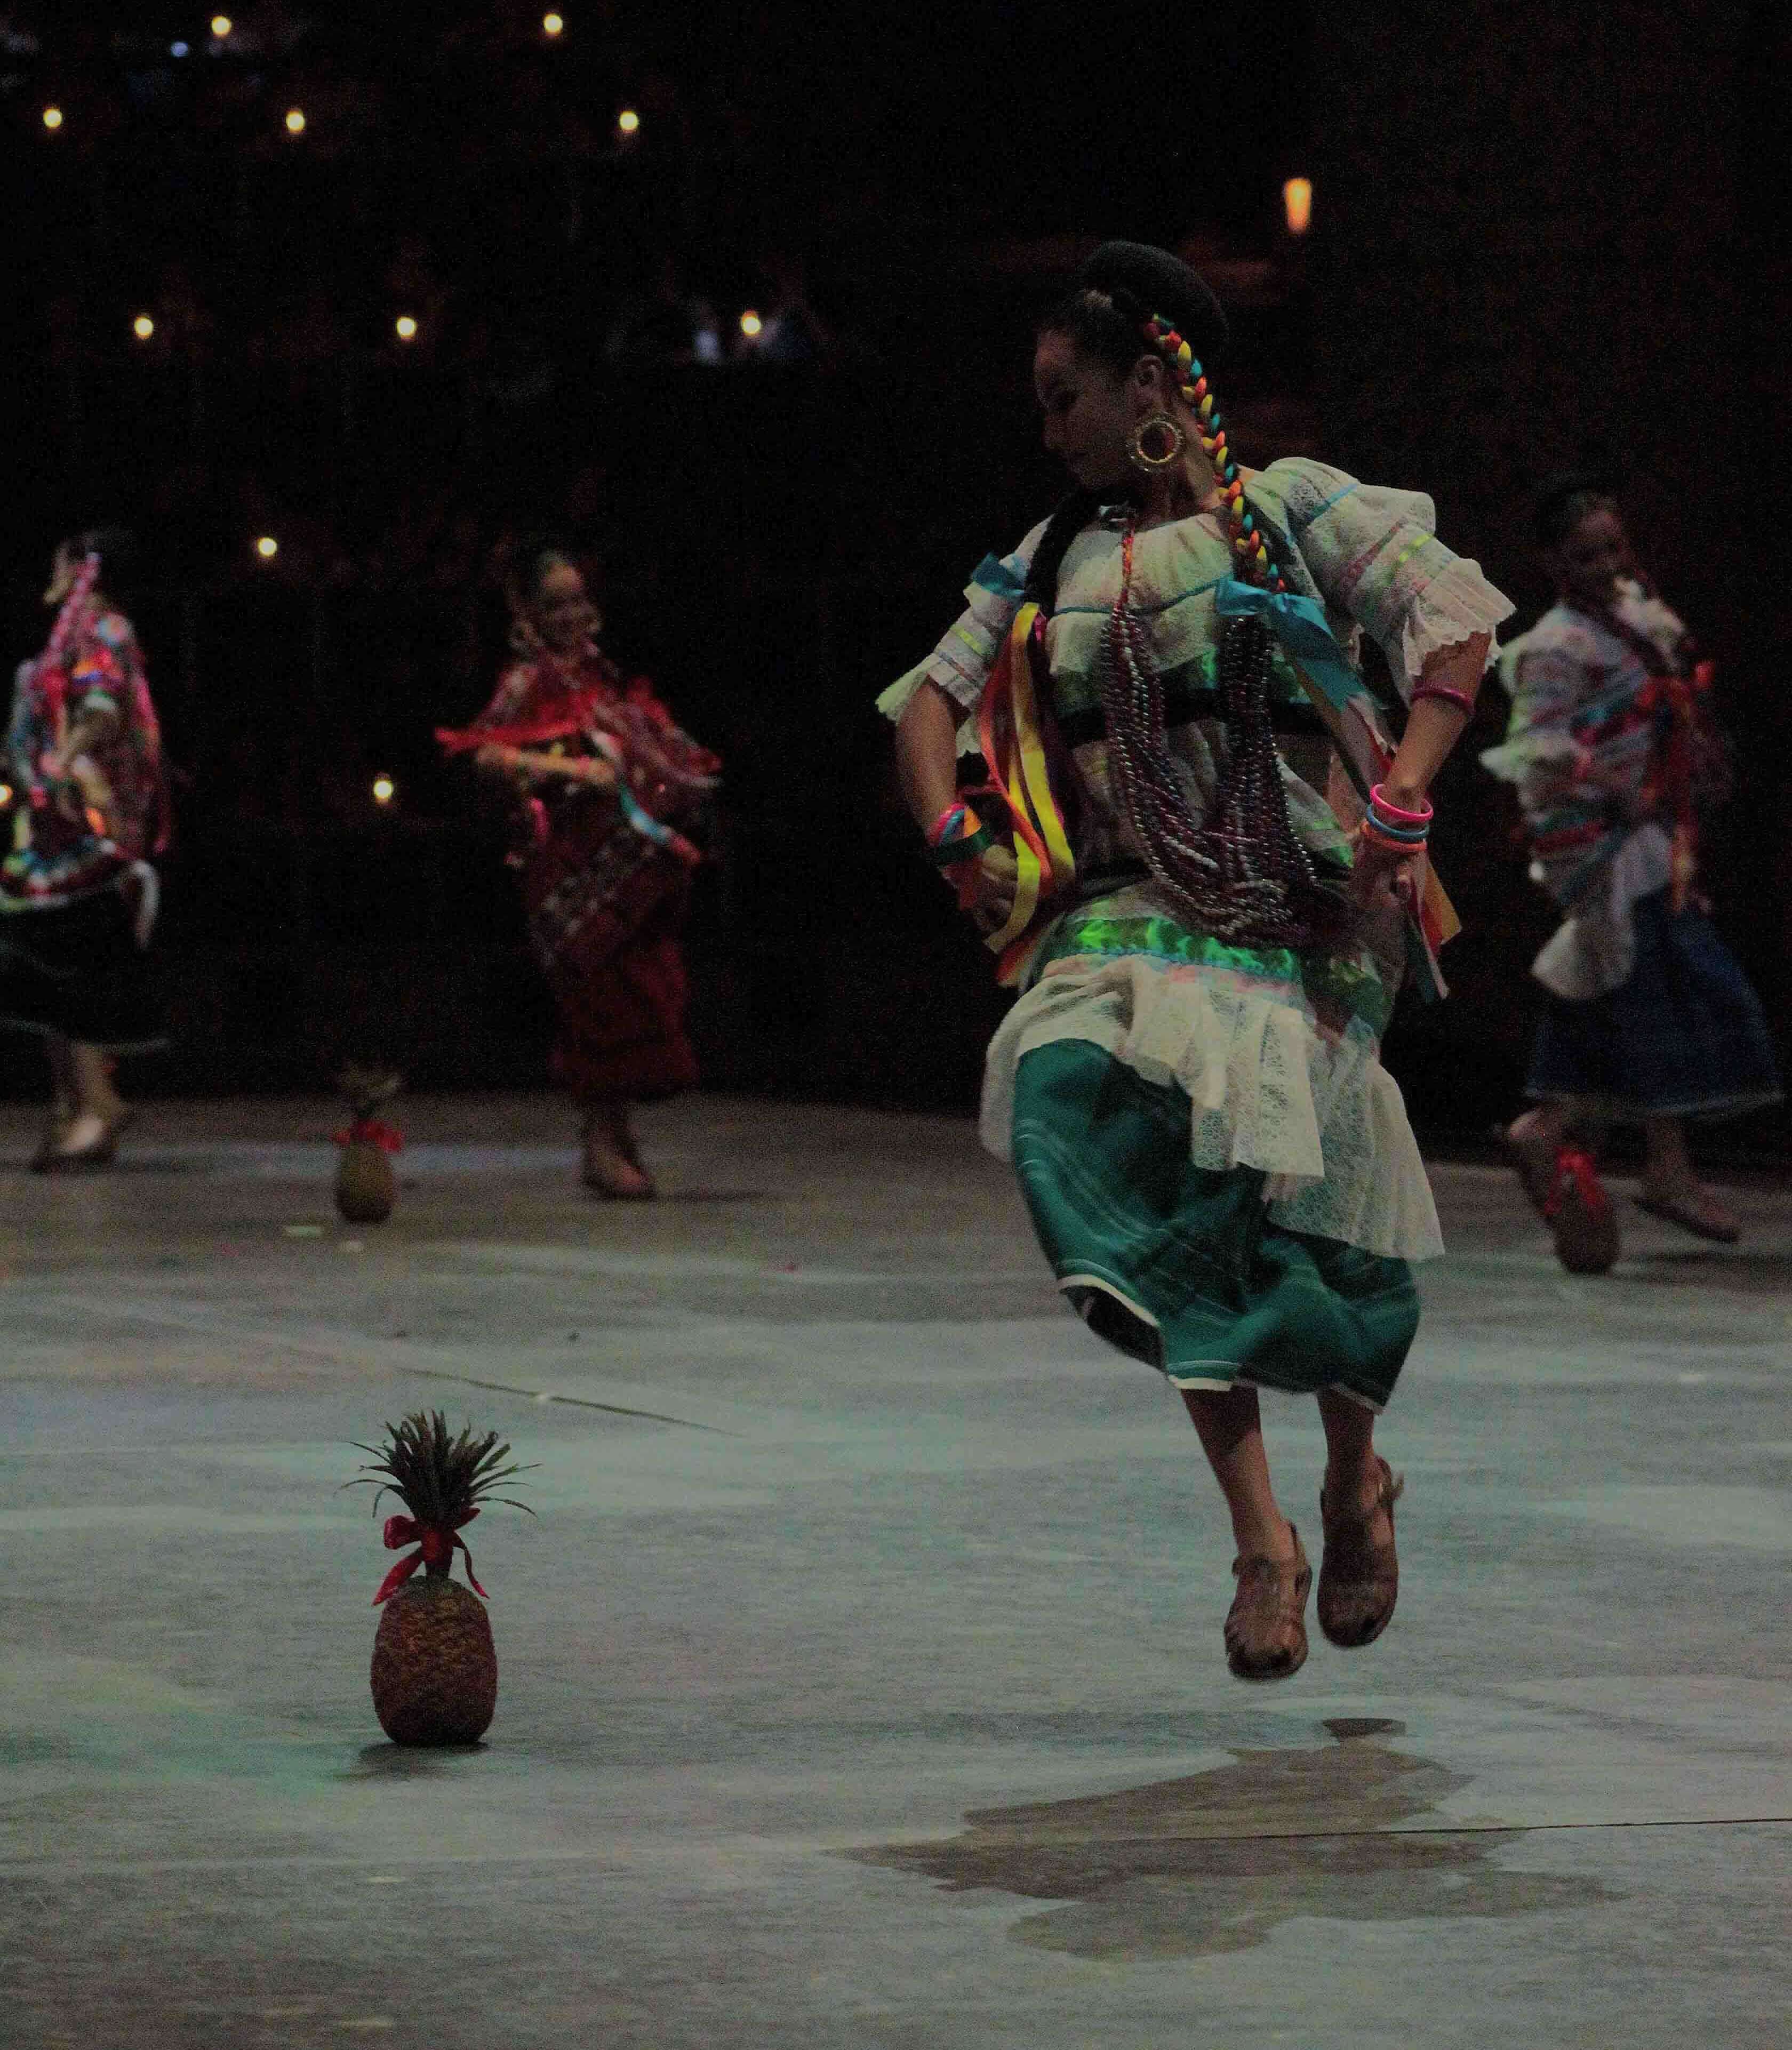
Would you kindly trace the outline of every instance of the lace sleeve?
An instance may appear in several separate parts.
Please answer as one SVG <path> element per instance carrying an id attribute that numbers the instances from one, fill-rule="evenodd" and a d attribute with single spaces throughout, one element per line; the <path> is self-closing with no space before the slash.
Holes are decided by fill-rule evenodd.
<path id="1" fill-rule="evenodd" d="M 1506 741 L 1481 755 L 1482 762 L 1494 775 L 1513 785 L 1527 813 L 1538 813 L 1571 792 L 1588 752 L 1571 731 L 1574 715 L 1584 694 L 1587 666 L 1591 653 L 1583 629 L 1553 628 L 1546 620 L 1505 653 L 1501 673 L 1513 700 Z"/>
<path id="2" fill-rule="evenodd" d="M 1424 494 L 1363 484 L 1326 466 L 1299 458 L 1272 465 L 1250 487 L 1253 497 L 1261 488 L 1281 501 L 1286 528 L 1326 602 L 1359 622 L 1381 646 L 1401 695 L 1408 700 L 1429 657 L 1486 633 L 1490 664 L 1498 649 L 1494 629 L 1514 610 L 1510 600 L 1485 579 L 1475 562 L 1459 557 L 1436 537 L 1433 502 Z"/>
<path id="3" fill-rule="evenodd" d="M 921 684 L 933 682 L 967 715 L 958 736 L 960 752 L 976 752 L 975 716 L 984 685 L 1002 642 L 1019 606 L 1027 572 L 1045 527 L 1041 522 L 1007 557 L 986 556 L 965 589 L 966 609 L 926 659 L 907 672 L 878 697 L 878 707 L 893 723 L 898 720 Z"/>

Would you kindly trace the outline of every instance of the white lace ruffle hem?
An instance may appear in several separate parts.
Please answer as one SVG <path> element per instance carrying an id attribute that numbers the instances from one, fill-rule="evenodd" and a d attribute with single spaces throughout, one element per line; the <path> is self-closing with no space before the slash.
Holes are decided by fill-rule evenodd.
<path id="1" fill-rule="evenodd" d="M 998 1159 L 1011 1158 L 1016 1072 L 1027 1053 L 1061 1039 L 1086 1039 L 1155 1085 L 1175 1084 L 1191 1099 L 1190 1156 L 1196 1167 L 1215 1171 L 1245 1165 L 1266 1174 L 1265 1201 L 1272 1220 L 1285 1229 L 1343 1242 L 1374 1254 L 1421 1261 L 1444 1250 L 1434 1201 L 1397 1084 L 1380 1063 L 1376 1039 L 1360 1024 L 1335 1038 L 1318 1030 L 1295 990 L 1202 968 L 1126 957 L 1072 957 L 1053 965 L 1015 1006 L 993 1039 L 987 1057 L 981 1116 L 983 1143 Z"/>

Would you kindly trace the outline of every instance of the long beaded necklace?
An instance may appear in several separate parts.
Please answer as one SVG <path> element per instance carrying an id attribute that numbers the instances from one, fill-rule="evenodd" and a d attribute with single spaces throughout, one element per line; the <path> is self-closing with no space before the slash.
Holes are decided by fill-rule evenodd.
<path id="1" fill-rule="evenodd" d="M 1155 881 L 1199 929 L 1229 943 L 1301 948 L 1330 935 L 1338 925 L 1338 902 L 1320 886 L 1309 852 L 1292 830 L 1269 711 L 1270 629 L 1255 616 L 1229 621 L 1220 640 L 1218 671 L 1224 752 L 1216 789 L 1198 820 L 1178 781 L 1169 750 L 1162 684 L 1154 666 L 1147 629 L 1132 606 L 1136 515 L 1123 535 L 1121 585 L 1103 637 L 1102 699 L 1112 774 L 1134 838 Z M 1202 446 L 1225 491 L 1223 503 L 1241 575 L 1277 592 L 1286 588 L 1251 512 L 1207 382 L 1187 345 L 1167 324 L 1153 319 L 1144 330 L 1179 373 L 1184 399 L 1195 407 Z"/>

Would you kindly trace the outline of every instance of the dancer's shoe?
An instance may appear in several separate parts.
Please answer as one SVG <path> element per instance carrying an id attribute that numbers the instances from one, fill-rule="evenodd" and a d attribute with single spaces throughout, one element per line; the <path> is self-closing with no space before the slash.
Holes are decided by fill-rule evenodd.
<path id="1" fill-rule="evenodd" d="M 1308 1647 L 1304 1616 L 1313 1574 L 1295 1529 L 1289 1526 L 1295 1552 L 1291 1559 L 1280 1561 L 1261 1556 L 1236 1558 L 1232 1567 L 1238 1588 L 1225 1623 L 1224 1637 L 1229 1668 L 1236 1677 L 1250 1682 L 1269 1682 L 1291 1677 L 1306 1661 Z"/>
<path id="2" fill-rule="evenodd" d="M 72 1120 L 60 1144 L 42 1148 L 30 1163 L 33 1171 L 46 1174 L 72 1174 L 99 1171 L 111 1167 L 115 1159 L 118 1134 L 126 1119 L 110 1123 L 92 1113 L 82 1113 Z"/>
<path id="3" fill-rule="evenodd" d="M 1324 1635 L 1342 1648 L 1357 1648 L 1372 1643 L 1385 1629 L 1393 1614 L 1398 1596 L 1399 1569 L 1393 1525 L 1393 1506 L 1404 1489 L 1404 1477 L 1393 1475 L 1385 1460 L 1376 1459 L 1379 1484 L 1369 1504 L 1330 1502 L 1323 1488 L 1320 1500 L 1324 1545 L 1317 1598 L 1317 1615 Z M 1381 1512 L 1386 1512 L 1388 1535 L 1379 1541 L 1372 1534 Z"/>

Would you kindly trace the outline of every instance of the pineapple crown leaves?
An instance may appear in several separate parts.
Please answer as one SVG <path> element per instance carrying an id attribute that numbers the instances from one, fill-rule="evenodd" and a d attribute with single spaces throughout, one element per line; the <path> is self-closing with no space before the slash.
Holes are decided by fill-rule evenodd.
<path id="1" fill-rule="evenodd" d="M 345 1064 L 337 1077 L 337 1086 L 349 1102 L 353 1115 L 358 1120 L 369 1120 L 376 1110 L 396 1096 L 403 1086 L 403 1077 L 395 1071 L 351 1061 Z"/>
<path id="2" fill-rule="evenodd" d="M 375 1486 L 374 1514 L 386 1492 L 395 1493 L 416 1522 L 427 1526 L 451 1527 L 489 1501 L 516 1506 L 534 1516 L 531 1506 L 511 1495 L 493 1494 L 493 1489 L 533 1467 L 505 1463 L 512 1449 L 493 1431 L 475 1437 L 469 1422 L 457 1436 L 451 1436 L 444 1412 L 415 1412 L 395 1424 L 388 1422 L 386 1442 L 378 1446 L 356 1443 L 355 1448 L 372 1455 L 372 1463 L 343 1486 Z"/>

